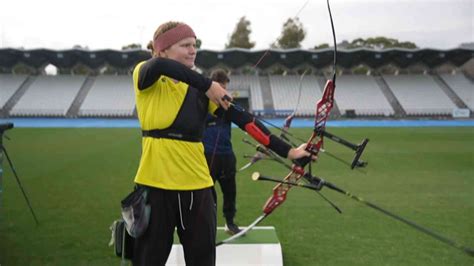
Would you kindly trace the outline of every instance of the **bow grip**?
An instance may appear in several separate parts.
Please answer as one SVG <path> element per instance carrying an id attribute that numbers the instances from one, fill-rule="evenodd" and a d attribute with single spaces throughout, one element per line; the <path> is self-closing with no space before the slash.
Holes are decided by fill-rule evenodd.
<path id="1" fill-rule="evenodd" d="M 293 160 L 293 163 L 303 168 L 309 163 L 310 163 L 312 159 L 311 160 L 311 156 L 312 155 L 301 158 Z"/>
<path id="2" fill-rule="evenodd" d="M 293 160 L 293 163 L 303 168 L 309 163 L 311 163 L 313 154 L 314 155 L 316 155 L 318 154 L 317 146 L 313 144 L 308 144 L 308 145 L 305 150 L 311 154 L 308 156 Z"/>

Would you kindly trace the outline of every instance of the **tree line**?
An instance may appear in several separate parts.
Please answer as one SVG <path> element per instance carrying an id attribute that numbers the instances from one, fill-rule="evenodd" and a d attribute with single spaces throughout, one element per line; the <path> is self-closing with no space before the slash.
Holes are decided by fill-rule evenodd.
<path id="1" fill-rule="evenodd" d="M 284 49 L 301 48 L 301 44 L 306 36 L 306 31 L 301 21 L 296 17 L 294 18 L 289 18 L 283 23 L 280 35 L 270 46 L 271 48 L 280 49 Z M 351 41 L 344 40 L 337 44 L 338 48 L 352 49 L 359 48 L 385 49 L 388 48 L 407 48 L 409 49 L 418 48 L 415 43 L 406 41 L 400 41 L 396 39 L 380 36 L 365 38 L 357 38 Z M 251 49 L 255 47 L 256 43 L 251 40 L 250 36 L 252 32 L 251 27 L 251 22 L 244 16 L 239 19 L 225 46 L 226 49 L 231 48 L 238 48 Z M 134 43 L 122 47 L 122 50 L 135 49 L 140 49 L 142 45 Z M 320 49 L 332 47 L 332 44 L 324 43 L 313 45 L 312 49 Z M 200 48 L 202 42 L 199 38 L 197 41 L 197 47 Z"/>
<path id="2" fill-rule="evenodd" d="M 301 48 L 301 44 L 306 36 L 306 31 L 301 21 L 297 18 L 288 18 L 283 24 L 280 36 L 271 45 L 272 48 L 288 49 L 295 48 Z M 416 44 L 412 42 L 402 42 L 396 39 L 380 36 L 365 39 L 361 38 L 357 38 L 351 41 L 345 40 L 337 44 L 338 47 L 347 49 L 362 48 L 384 49 L 387 48 L 418 48 Z M 250 40 L 251 28 L 251 22 L 244 16 L 239 19 L 229 39 L 229 41 L 224 48 L 245 48 L 250 49 L 254 47 L 255 43 Z M 318 49 L 329 48 L 330 44 L 325 43 L 314 45 L 313 49 Z"/>

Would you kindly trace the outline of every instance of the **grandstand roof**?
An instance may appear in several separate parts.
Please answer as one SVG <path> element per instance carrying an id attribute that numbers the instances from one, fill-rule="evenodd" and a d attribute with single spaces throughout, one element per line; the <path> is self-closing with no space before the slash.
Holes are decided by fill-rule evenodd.
<path id="1" fill-rule="evenodd" d="M 144 50 L 88 50 L 80 49 L 60 50 L 38 49 L 29 50 L 5 48 L 0 50 L 0 67 L 9 69 L 20 63 L 36 68 L 40 68 L 50 64 L 60 68 L 70 68 L 81 63 L 93 69 L 98 68 L 106 64 L 119 68 L 127 69 L 131 68 L 139 62 L 150 58 L 149 52 Z M 218 51 L 214 50 L 198 50 L 196 65 L 204 70 L 223 65 L 235 69 L 256 64 L 263 54 L 268 53 L 258 66 L 259 69 L 266 69 L 277 64 L 292 69 L 302 65 L 308 65 L 317 68 L 323 68 L 333 64 L 333 52 L 332 48 L 313 50 L 292 49 L 284 50 L 277 49 L 263 50 L 251 50 L 235 48 Z M 372 68 L 377 68 L 388 64 L 392 64 L 401 68 L 420 63 L 424 64 L 431 68 L 448 62 L 459 67 L 474 57 L 474 48 L 463 47 L 448 50 L 426 49 L 409 49 L 397 48 L 378 50 L 362 48 L 356 49 L 338 49 L 338 65 L 344 68 L 350 68 L 361 64 L 365 64 Z"/>

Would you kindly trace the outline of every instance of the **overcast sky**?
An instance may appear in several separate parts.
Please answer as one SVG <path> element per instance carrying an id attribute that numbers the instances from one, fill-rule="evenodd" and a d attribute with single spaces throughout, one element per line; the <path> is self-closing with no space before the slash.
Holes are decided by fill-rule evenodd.
<path id="1" fill-rule="evenodd" d="M 251 40 L 256 42 L 256 49 L 265 49 L 280 36 L 283 23 L 289 18 L 295 16 L 308 0 L 171 0 L 165 1 L 133 0 L 106 0 L 59 1 L 47 0 L 0 0 L 0 47 L 68 49 L 76 45 L 87 46 L 91 49 L 119 49 L 124 45 L 132 43 L 140 43 L 144 48 L 158 25 L 169 20 L 183 21 L 189 24 L 203 42 L 202 48 L 219 50 L 223 49 L 240 17 L 245 16 L 251 23 Z M 457 47 L 461 43 L 474 42 L 474 0 L 330 0 L 338 42 L 363 37 L 384 36 L 414 42 L 420 47 L 446 49 Z M 310 0 L 300 13 L 299 17 L 307 32 L 306 37 L 302 44 L 303 48 L 310 48 L 317 44 L 332 42 L 330 24 L 325 0 Z"/>

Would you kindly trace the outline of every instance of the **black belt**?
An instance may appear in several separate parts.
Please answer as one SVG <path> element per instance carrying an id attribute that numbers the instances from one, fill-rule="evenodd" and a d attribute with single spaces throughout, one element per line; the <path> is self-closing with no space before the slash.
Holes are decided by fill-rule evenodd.
<path id="1" fill-rule="evenodd" d="M 164 129 L 162 130 L 156 129 L 152 130 L 142 130 L 142 136 L 144 137 L 163 138 L 179 140 L 191 142 L 201 142 L 202 138 L 199 136 L 191 135 L 182 133 L 172 129 Z"/>

